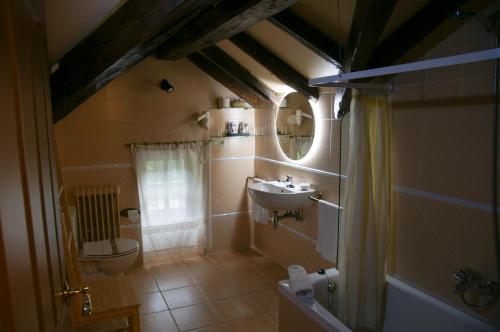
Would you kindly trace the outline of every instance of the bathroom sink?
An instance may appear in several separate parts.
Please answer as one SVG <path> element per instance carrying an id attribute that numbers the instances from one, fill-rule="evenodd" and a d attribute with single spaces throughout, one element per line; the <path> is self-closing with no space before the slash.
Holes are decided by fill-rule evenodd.
<path id="1" fill-rule="evenodd" d="M 315 190 L 311 189 L 306 190 L 302 190 L 297 186 L 294 188 L 287 188 L 283 182 L 272 181 L 270 182 L 257 182 L 253 183 L 248 186 L 248 191 L 252 199 L 261 207 L 274 211 L 285 211 L 305 208 L 311 206 L 313 202 L 308 197 L 314 194 Z"/>

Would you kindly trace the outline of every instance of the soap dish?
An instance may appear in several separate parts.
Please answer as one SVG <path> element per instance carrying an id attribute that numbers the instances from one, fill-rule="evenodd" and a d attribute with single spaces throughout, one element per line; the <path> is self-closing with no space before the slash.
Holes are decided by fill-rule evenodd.
<path id="1" fill-rule="evenodd" d="M 299 183 L 298 185 L 300 189 L 300 190 L 304 191 L 309 190 L 311 186 L 310 183 Z"/>

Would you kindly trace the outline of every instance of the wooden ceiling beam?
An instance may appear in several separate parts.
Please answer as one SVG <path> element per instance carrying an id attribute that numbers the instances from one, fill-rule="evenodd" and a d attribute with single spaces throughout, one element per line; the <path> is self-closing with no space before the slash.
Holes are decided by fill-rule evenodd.
<path id="1" fill-rule="evenodd" d="M 449 18 L 451 14 L 469 0 L 441 0 L 439 1 L 430 1 L 427 5 L 400 27 L 392 33 L 379 44 L 375 50 L 366 68 L 373 68 L 391 65 L 408 52 L 418 44 L 441 24 Z"/>
<path id="2" fill-rule="evenodd" d="M 357 0 L 348 39 L 348 44 L 346 56 L 343 66 L 343 71 L 346 72 L 361 70 L 365 68 L 375 50 L 381 35 L 391 15 L 397 0 Z"/>
<path id="3" fill-rule="evenodd" d="M 294 69 L 264 47 L 246 33 L 240 33 L 230 38 L 229 40 L 255 60 L 265 67 L 279 79 L 312 101 L 317 101 L 319 97 L 319 92 L 318 88 L 308 86 L 308 80 Z"/>
<path id="4" fill-rule="evenodd" d="M 288 9 L 287 9 L 267 19 L 272 23 L 286 32 L 319 56 L 336 66 L 340 68 L 340 63 L 341 55 L 343 51 L 339 43 L 333 40 L 321 31 Z"/>
<path id="5" fill-rule="evenodd" d="M 211 7 L 199 15 L 187 26 L 186 26 L 174 36 L 165 42 L 157 51 L 157 56 L 162 59 L 171 60 L 175 60 L 181 58 L 205 48 L 245 30 L 254 24 L 275 14 L 294 4 L 298 0 L 248 0 L 244 1 L 226 0 L 221 0 L 215 5 Z"/>
<path id="6" fill-rule="evenodd" d="M 188 55 L 188 59 L 211 77 L 231 91 L 236 95 L 255 108 L 272 107 L 272 104 L 253 89 L 247 85 L 241 82 L 241 80 L 237 79 L 225 70 L 218 64 L 213 62 L 209 57 L 200 52 Z"/>
<path id="7" fill-rule="evenodd" d="M 59 69 L 51 75 L 51 86 L 54 124 L 67 115 L 89 97 L 123 72 L 150 54 L 166 40 L 180 31 L 184 26 L 205 9 L 214 4 L 218 0 L 128 0 L 98 28 L 66 54 L 59 62 Z"/>
<path id="8" fill-rule="evenodd" d="M 278 94 L 261 82 L 246 69 L 221 49 L 216 46 L 211 46 L 200 51 L 204 55 L 222 70 L 246 87 L 254 92 L 260 100 L 263 103 L 267 105 L 278 105 Z"/>
<path id="9" fill-rule="evenodd" d="M 355 71 L 365 69 L 372 55 L 375 50 L 381 35 L 389 19 L 396 4 L 397 0 L 357 0 L 349 34 L 345 60 L 342 67 L 343 72 Z M 339 115 L 345 114 L 349 111 L 351 100 L 351 89 L 344 89 L 339 106 Z"/>

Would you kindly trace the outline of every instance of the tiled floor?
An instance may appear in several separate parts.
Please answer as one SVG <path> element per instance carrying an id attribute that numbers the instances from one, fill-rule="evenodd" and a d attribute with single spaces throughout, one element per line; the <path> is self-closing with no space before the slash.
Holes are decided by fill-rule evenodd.
<path id="1" fill-rule="evenodd" d="M 191 251 L 181 251 L 174 253 L 161 253 L 150 255 L 145 258 L 145 268 L 130 272 L 140 296 L 141 306 L 141 327 L 143 332 L 197 331 L 202 332 L 257 331 L 261 332 L 278 331 L 278 296 L 275 282 L 287 278 L 286 270 L 270 260 L 251 250 L 247 250 L 200 256 Z"/>

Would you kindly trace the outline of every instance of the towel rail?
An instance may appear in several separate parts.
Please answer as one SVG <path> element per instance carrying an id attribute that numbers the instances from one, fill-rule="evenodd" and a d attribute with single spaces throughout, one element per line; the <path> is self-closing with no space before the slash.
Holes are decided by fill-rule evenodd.
<path id="1" fill-rule="evenodd" d="M 313 201 L 318 202 L 322 199 L 322 194 L 320 191 L 317 195 L 313 196 L 309 196 L 308 198 Z"/>

